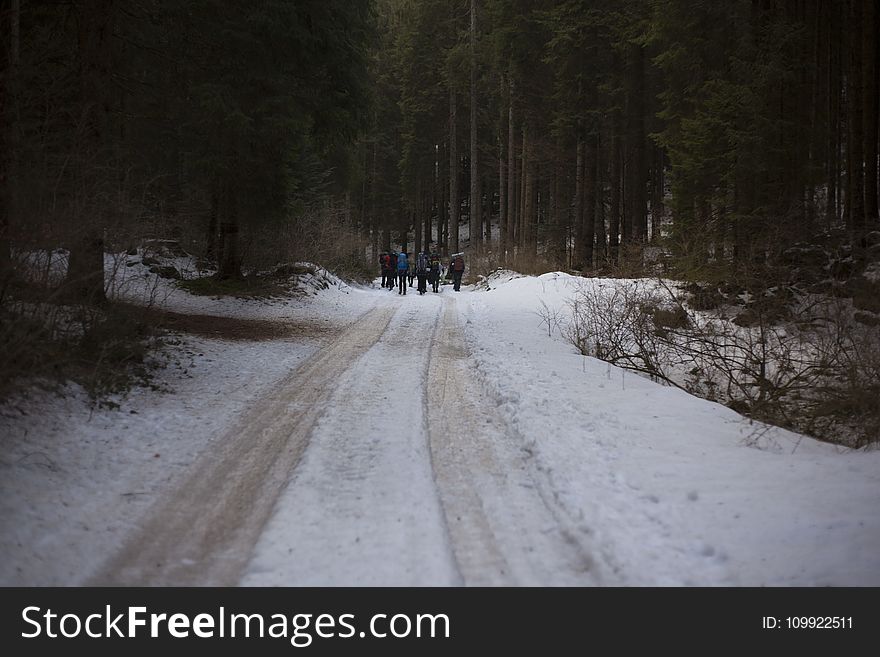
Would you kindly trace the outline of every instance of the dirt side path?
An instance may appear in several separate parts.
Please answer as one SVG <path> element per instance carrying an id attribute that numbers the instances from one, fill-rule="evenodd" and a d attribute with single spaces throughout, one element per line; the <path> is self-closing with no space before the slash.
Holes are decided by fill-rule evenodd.
<path id="1" fill-rule="evenodd" d="M 207 452 L 203 454 L 183 477 L 179 485 L 161 498 L 147 513 L 145 521 L 125 545 L 87 584 L 94 585 L 189 586 L 228 586 L 237 584 L 255 543 L 272 511 L 275 501 L 307 445 L 311 429 L 331 394 L 340 375 L 381 337 L 396 309 L 392 305 L 370 311 L 279 383 L 274 394 L 261 400 Z"/>

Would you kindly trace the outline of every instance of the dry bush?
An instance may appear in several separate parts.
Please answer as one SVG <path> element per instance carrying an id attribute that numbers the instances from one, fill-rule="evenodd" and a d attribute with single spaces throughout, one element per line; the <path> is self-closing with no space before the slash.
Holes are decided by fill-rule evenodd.
<path id="1" fill-rule="evenodd" d="M 557 269 L 552 260 L 546 253 L 529 253 L 519 249 L 516 254 L 510 259 L 506 266 L 508 268 L 526 275 L 540 275 Z"/>
<path id="2" fill-rule="evenodd" d="M 558 270 L 550 256 L 543 253 L 533 254 L 524 252 L 520 250 L 515 253 L 510 251 L 506 260 L 497 249 L 485 251 L 478 255 L 466 252 L 465 258 L 467 267 L 463 281 L 467 284 L 472 284 L 486 278 L 500 269 L 509 269 L 525 275 L 540 275 L 552 271 Z"/>
<path id="3" fill-rule="evenodd" d="M 805 296 L 792 300 L 783 322 L 775 305 L 758 302 L 750 304 L 750 323 L 737 322 L 741 313 L 699 312 L 688 306 L 686 294 L 662 281 L 593 279 L 585 281 L 569 303 L 571 316 L 564 337 L 581 352 L 683 388 L 696 395 L 723 403 L 754 418 L 851 446 L 880 442 L 880 337 L 875 329 L 853 323 L 851 307 L 843 301 Z"/>
<path id="4" fill-rule="evenodd" d="M 70 380 L 82 384 L 95 400 L 104 399 L 109 393 L 123 391 L 135 384 L 149 384 L 155 360 L 156 336 L 144 312 L 157 301 L 160 289 L 157 280 L 135 281 L 143 309 L 121 306 L 111 300 L 132 281 L 124 282 L 125 254 L 104 255 L 104 291 L 110 301 L 91 304 L 89 300 L 77 301 L 71 291 L 79 282 L 67 278 L 69 252 L 60 248 L 40 248 L 41 238 L 53 237 L 36 235 L 18 241 L 12 257 L 12 276 L 5 281 L 0 300 L 0 396 L 8 395 L 21 387 L 39 381 L 51 386 Z M 104 232 L 112 244 L 132 242 L 125 234 L 126 225 L 115 224 L 116 233 Z"/>
<path id="5" fill-rule="evenodd" d="M 145 308 L 108 304 L 97 306 L 61 304 L 49 292 L 39 301 L 31 291 L 28 301 L 14 300 L 0 307 L 0 397 L 17 391 L 21 385 L 39 381 L 53 385 L 68 380 L 79 382 L 97 402 L 111 393 L 122 392 L 134 385 L 150 385 L 153 368 L 157 361 L 154 349 L 158 345 L 155 334 L 145 315 Z"/>
<path id="6" fill-rule="evenodd" d="M 662 298 L 645 279 L 615 281 L 598 279 L 585 279 L 569 303 L 571 317 L 564 330 L 564 337 L 583 354 L 593 356 L 625 368 L 646 374 L 653 378 L 677 385 L 667 370 L 674 360 L 668 352 L 667 342 L 654 317 L 655 312 L 672 312 L 662 307 Z"/>
<path id="7" fill-rule="evenodd" d="M 266 273 L 274 270 L 280 265 L 302 262 L 309 262 L 321 266 L 345 279 L 360 282 L 367 282 L 375 277 L 375 269 L 368 257 L 369 241 L 347 221 L 343 210 L 329 208 L 309 210 L 298 218 L 280 225 L 267 226 L 251 233 L 245 245 L 243 252 L 249 271 Z"/>
<path id="8" fill-rule="evenodd" d="M 664 252 L 658 247 L 639 244 L 625 243 L 618 247 L 616 260 L 605 258 L 601 259 L 597 266 L 597 273 L 604 277 L 619 279 L 635 279 L 653 275 L 658 273 L 663 262 Z"/>

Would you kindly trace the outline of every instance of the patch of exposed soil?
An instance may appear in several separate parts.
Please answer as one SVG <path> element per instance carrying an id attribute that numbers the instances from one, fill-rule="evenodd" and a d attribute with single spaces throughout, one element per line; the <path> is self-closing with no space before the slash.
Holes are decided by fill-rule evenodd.
<path id="1" fill-rule="evenodd" d="M 170 331 L 193 334 L 201 337 L 239 341 L 261 341 L 287 339 L 306 336 L 317 337 L 330 333 L 333 329 L 330 323 L 253 319 L 179 313 L 156 308 L 138 309 L 143 315 L 143 320 L 153 326 Z"/>

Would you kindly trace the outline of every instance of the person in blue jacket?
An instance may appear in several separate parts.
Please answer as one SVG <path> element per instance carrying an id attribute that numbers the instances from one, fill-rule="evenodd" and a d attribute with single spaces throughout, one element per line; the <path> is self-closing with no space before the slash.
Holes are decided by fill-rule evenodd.
<path id="1" fill-rule="evenodd" d="M 406 252 L 402 252 L 398 255 L 397 262 L 397 270 L 399 285 L 399 294 L 406 295 L 408 274 L 408 258 Z"/>

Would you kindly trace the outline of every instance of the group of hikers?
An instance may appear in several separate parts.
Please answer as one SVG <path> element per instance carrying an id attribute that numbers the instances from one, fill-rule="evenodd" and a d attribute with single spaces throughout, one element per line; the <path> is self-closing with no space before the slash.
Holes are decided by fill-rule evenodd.
<path id="1" fill-rule="evenodd" d="M 407 295 L 407 281 L 412 288 L 413 278 L 418 280 L 418 291 L 421 296 L 427 292 L 427 284 L 431 284 L 433 292 L 439 292 L 441 279 L 445 276 L 451 277 L 455 291 L 460 291 L 461 280 L 465 269 L 463 253 L 457 253 L 450 256 L 448 266 L 444 269 L 440 255 L 433 248 L 428 251 L 422 251 L 412 258 L 404 251 L 400 252 L 384 252 L 379 255 L 379 262 L 382 280 L 382 287 L 393 291 L 397 286 L 399 295 Z"/>

